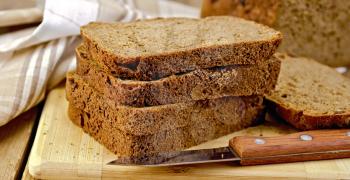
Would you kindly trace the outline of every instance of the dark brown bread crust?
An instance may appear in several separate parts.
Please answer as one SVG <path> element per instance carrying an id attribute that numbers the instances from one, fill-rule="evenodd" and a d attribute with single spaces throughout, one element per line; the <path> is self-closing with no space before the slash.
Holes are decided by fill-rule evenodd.
<path id="1" fill-rule="evenodd" d="M 69 108 L 69 116 L 72 121 L 99 142 L 112 152 L 121 157 L 125 156 L 131 158 L 131 163 L 141 163 L 142 161 L 149 160 L 147 156 L 151 155 L 184 149 L 207 141 L 253 125 L 261 115 L 262 106 L 254 103 L 251 104 L 247 104 L 246 110 L 248 113 L 241 117 L 232 118 L 230 123 L 224 123 L 217 117 L 198 118 L 197 121 L 192 121 L 187 126 L 164 131 L 160 131 L 155 134 L 138 136 L 126 133 L 120 130 L 118 125 L 110 121 L 108 117 L 95 114 L 87 113 L 71 105 Z M 159 161 L 161 159 L 155 159 Z"/>
<path id="2" fill-rule="evenodd" d="M 205 100 L 174 104 L 140 108 L 127 106 L 118 106 L 115 101 L 104 97 L 92 88 L 87 85 L 78 75 L 68 74 L 66 88 L 67 98 L 71 105 L 95 116 L 103 117 L 114 124 L 123 132 L 136 135 L 153 134 L 160 131 L 187 126 L 195 121 L 201 121 L 212 118 L 217 119 L 223 123 L 231 124 L 240 119 L 252 113 L 248 107 L 253 104 L 257 107 L 262 107 L 262 96 L 240 97 L 225 97 L 212 100 Z M 254 112 L 257 108 L 253 108 Z"/>
<path id="3" fill-rule="evenodd" d="M 275 23 L 276 18 L 276 14 L 281 0 L 222 0 L 215 0 L 217 1 L 209 0 L 202 0 L 201 17 L 215 16 L 222 15 L 231 15 L 255 21 L 259 23 L 271 26 Z"/>
<path id="4" fill-rule="evenodd" d="M 329 115 L 316 116 L 307 114 L 304 114 L 303 111 L 297 111 L 293 109 L 283 106 L 283 104 L 278 104 L 271 101 L 270 100 L 267 104 L 267 105 L 271 111 L 280 117 L 285 120 L 296 128 L 302 130 L 328 129 L 331 128 L 348 128 L 350 125 L 350 112 L 349 112 L 345 114 L 344 113 Z"/>
<path id="5" fill-rule="evenodd" d="M 282 39 L 282 35 L 276 31 L 275 35 L 270 37 L 266 40 L 259 40 L 227 44 L 212 46 L 203 46 L 199 48 L 194 48 L 186 50 L 182 50 L 177 52 L 165 53 L 144 56 L 132 57 L 124 57 L 120 55 L 112 53 L 107 50 L 99 44 L 87 33 L 89 28 L 96 28 L 99 23 L 93 23 L 83 27 L 82 26 L 81 33 L 88 50 L 91 54 L 92 58 L 100 63 L 105 65 L 105 71 L 117 77 L 138 80 L 155 80 L 175 74 L 192 71 L 196 69 L 207 68 L 219 66 L 225 66 L 235 64 L 255 64 L 261 62 L 263 62 L 271 57 L 278 47 Z M 256 24 L 261 28 L 266 28 L 268 27 Z M 155 19 L 147 21 L 160 21 Z"/>
<path id="6" fill-rule="evenodd" d="M 112 76 L 102 70 L 100 65 L 93 61 L 95 60 L 89 59 L 89 55 L 83 46 L 79 46 L 76 51 L 78 64 L 77 69 L 77 74 L 81 76 L 88 84 L 107 97 L 114 100 L 119 105 L 125 105 L 139 107 L 190 102 L 194 100 L 213 99 L 225 96 L 245 96 L 269 94 L 275 88 L 280 68 L 280 61 L 274 58 L 260 64 L 252 65 L 239 65 L 208 69 L 200 69 L 180 75 L 175 75 L 155 81 L 137 81 L 123 80 Z"/>

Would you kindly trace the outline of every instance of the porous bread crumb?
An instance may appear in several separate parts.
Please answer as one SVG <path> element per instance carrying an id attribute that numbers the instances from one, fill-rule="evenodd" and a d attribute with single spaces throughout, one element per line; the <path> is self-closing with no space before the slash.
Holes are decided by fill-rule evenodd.
<path id="1" fill-rule="evenodd" d="M 74 107 L 70 104 L 68 111 L 70 119 L 77 125 L 112 152 L 117 155 L 123 157 L 127 157 L 131 159 L 132 163 L 141 163 L 144 161 L 150 162 L 149 155 L 162 154 L 184 149 L 216 138 L 237 131 L 255 124 L 258 119 L 262 116 L 262 97 L 258 97 L 254 100 L 245 102 L 241 101 L 236 105 L 231 105 L 227 104 L 225 107 L 216 109 L 217 112 L 211 111 L 204 113 L 194 111 L 192 115 L 194 119 L 189 125 L 166 130 L 160 130 L 153 134 L 143 135 L 135 135 L 123 132 L 119 128 L 116 124 L 111 122 L 105 114 L 89 113 Z M 156 161 L 161 161 L 161 159 L 153 159 Z M 223 123 L 222 118 L 226 118 Z M 235 113 L 227 113 L 232 111 Z"/>
<path id="2" fill-rule="evenodd" d="M 303 129 L 329 128 L 334 127 L 346 127 L 350 125 L 350 80 L 330 67 L 321 64 L 311 59 L 296 57 L 291 57 L 284 54 L 275 54 L 281 61 L 281 69 L 276 88 L 271 95 L 267 95 L 267 99 L 273 103 L 271 107 L 276 110 L 278 114 L 298 128 Z"/>
<path id="3" fill-rule="evenodd" d="M 110 122 L 124 132 L 128 134 L 140 135 L 153 134 L 160 131 L 191 125 L 195 121 L 199 120 L 198 117 L 200 116 L 206 119 L 211 118 L 225 117 L 230 119 L 233 122 L 237 120 L 233 117 L 245 116 L 247 112 L 245 106 L 249 104 L 257 104 L 260 108 L 262 105 L 262 96 L 232 97 L 223 97 L 211 100 L 201 100 L 184 103 L 169 104 L 157 106 L 145 107 L 120 106 L 114 100 L 108 99 L 91 87 L 78 76 L 74 74 L 67 74 L 66 90 L 67 98 L 71 105 L 84 111 L 91 114 L 97 114 L 100 118 Z M 222 120 L 224 124 L 228 120 Z"/>
<path id="4" fill-rule="evenodd" d="M 186 73 L 163 78 L 159 80 L 149 81 L 126 80 L 115 77 L 104 70 L 103 65 L 99 64 L 93 59 L 89 59 L 89 54 L 83 45 L 77 48 L 76 53 L 78 66 L 77 67 L 77 74 L 83 79 L 92 87 L 109 98 L 113 100 L 118 104 L 138 107 L 189 102 L 195 100 L 213 99 L 226 96 L 245 96 L 269 94 L 274 89 L 280 69 L 280 61 L 275 58 L 266 61 L 255 65 L 234 65 L 222 67 L 218 67 L 207 69 L 199 69 Z"/>
<path id="5" fill-rule="evenodd" d="M 220 17 L 212 17 L 201 19 L 179 18 L 162 18 L 125 23 L 91 23 L 81 28 L 81 34 L 93 59 L 108 67 L 108 71 L 118 77 L 139 80 L 154 80 L 174 74 L 186 72 L 201 68 L 206 68 L 218 66 L 223 66 L 235 64 L 255 64 L 269 59 L 280 43 L 282 36 L 279 32 L 265 26 L 249 21 L 233 17 L 224 16 Z"/>

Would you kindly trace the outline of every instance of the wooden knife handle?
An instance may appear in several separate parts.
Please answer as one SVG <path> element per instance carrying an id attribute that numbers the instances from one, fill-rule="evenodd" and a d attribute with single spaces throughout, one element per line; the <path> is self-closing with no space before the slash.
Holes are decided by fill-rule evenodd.
<path id="1" fill-rule="evenodd" d="M 315 160 L 345 158 L 350 157 L 350 129 L 343 129 L 341 130 L 323 130 L 307 131 L 276 137 L 257 137 L 241 136 L 232 138 L 229 142 L 229 145 L 241 159 L 241 165 L 251 165 L 293 162 Z"/>

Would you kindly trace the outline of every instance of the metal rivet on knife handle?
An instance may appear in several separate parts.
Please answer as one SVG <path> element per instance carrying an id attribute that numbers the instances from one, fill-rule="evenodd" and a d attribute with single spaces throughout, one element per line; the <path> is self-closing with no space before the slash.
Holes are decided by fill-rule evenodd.
<path id="1" fill-rule="evenodd" d="M 265 144 L 266 141 L 264 139 L 258 138 L 256 140 L 255 138 L 255 143 L 259 145 L 261 144 Z"/>
<path id="2" fill-rule="evenodd" d="M 349 131 L 345 134 L 348 136 L 350 136 L 350 131 Z"/>
<path id="3" fill-rule="evenodd" d="M 314 138 L 312 136 L 305 134 L 304 134 L 300 136 L 300 139 L 304 141 L 310 141 Z"/>

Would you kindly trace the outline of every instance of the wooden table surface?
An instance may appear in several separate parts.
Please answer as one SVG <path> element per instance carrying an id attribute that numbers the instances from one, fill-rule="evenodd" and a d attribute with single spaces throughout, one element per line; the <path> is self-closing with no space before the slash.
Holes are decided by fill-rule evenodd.
<path id="1" fill-rule="evenodd" d="M 12 179 L 16 179 L 20 178 L 25 164 L 26 164 L 28 153 L 31 147 L 32 135 L 33 131 L 35 128 L 37 116 L 40 108 L 36 107 L 26 112 L 10 122 L 4 126 L 0 127 L 0 153 L 1 157 L 0 164 L 0 179 L 3 180 Z"/>

